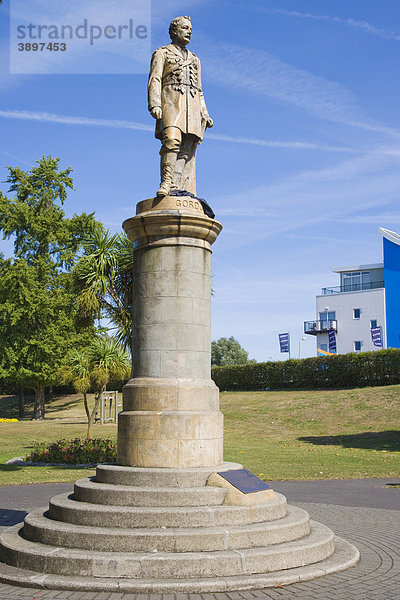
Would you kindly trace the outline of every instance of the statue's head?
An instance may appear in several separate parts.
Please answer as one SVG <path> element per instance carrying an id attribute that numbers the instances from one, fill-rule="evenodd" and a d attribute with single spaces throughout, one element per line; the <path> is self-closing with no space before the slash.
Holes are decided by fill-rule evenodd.
<path id="1" fill-rule="evenodd" d="M 169 34 L 173 43 L 176 43 L 182 46 L 186 45 L 190 42 L 192 30 L 191 20 L 189 16 L 179 16 L 174 19 L 171 23 L 169 29 Z"/>

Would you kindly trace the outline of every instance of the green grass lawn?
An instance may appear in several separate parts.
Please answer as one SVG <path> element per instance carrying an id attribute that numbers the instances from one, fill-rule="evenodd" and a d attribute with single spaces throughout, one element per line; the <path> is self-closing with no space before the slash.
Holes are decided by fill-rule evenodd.
<path id="1" fill-rule="evenodd" d="M 239 462 L 266 480 L 400 477 L 400 386 L 327 391 L 225 392 L 220 395 L 221 409 L 225 416 L 225 460 Z M 33 440 L 49 441 L 86 435 L 84 408 L 78 395 L 55 399 L 49 406 L 45 422 L 34 422 L 23 420 L 17 423 L 0 424 L 0 485 L 7 485 L 46 482 L 68 482 L 94 473 L 94 469 L 80 469 L 68 467 L 14 467 L 3 464 L 10 458 L 22 455 L 29 449 Z M 13 397 L 0 397 L 0 417 L 15 417 L 18 408 Z M 116 425 L 98 425 L 94 427 L 93 436 L 116 439 Z"/>
<path id="2" fill-rule="evenodd" d="M 85 413 L 81 397 L 77 395 L 72 395 L 61 398 L 57 398 L 50 404 L 46 405 L 46 419 L 42 421 L 29 421 L 33 408 L 33 404 L 27 404 L 27 418 L 17 423 L 0 423 L 0 485 L 16 485 L 47 482 L 67 482 L 93 475 L 95 470 L 91 468 L 82 469 L 70 466 L 60 467 L 22 467 L 5 464 L 8 459 L 18 456 L 23 456 L 32 446 L 32 442 L 36 440 L 49 442 L 64 438 L 86 437 L 87 426 Z M 0 417 L 18 418 L 18 406 L 15 398 L 2 396 L 0 400 Z M 96 424 L 93 428 L 93 437 L 101 437 L 116 440 L 117 436 L 117 426 L 113 424 Z M 93 403 L 93 395 L 89 400 Z"/>

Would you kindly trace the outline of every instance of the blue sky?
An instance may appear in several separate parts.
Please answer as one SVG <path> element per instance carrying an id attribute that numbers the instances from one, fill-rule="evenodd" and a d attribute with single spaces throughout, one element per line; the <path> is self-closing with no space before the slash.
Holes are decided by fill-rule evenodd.
<path id="1" fill-rule="evenodd" d="M 315 296 L 323 286 L 337 285 L 337 276 L 330 271 L 334 266 L 380 262 L 382 250 L 377 226 L 400 231 L 400 163 L 400 3 L 396 0 L 152 0 L 152 49 L 169 42 L 167 29 L 171 18 L 181 14 L 191 14 L 193 29 L 191 48 L 201 58 L 203 86 L 209 112 L 216 124 L 198 150 L 197 193 L 208 200 L 224 228 L 213 248 L 213 338 L 234 335 L 256 360 L 279 359 L 278 332 L 291 331 L 293 356 L 297 355 L 303 322 L 315 317 Z M 65 212 L 93 211 L 108 228 L 119 232 L 122 221 L 134 214 L 136 202 L 153 195 L 158 187 L 159 143 L 153 136 L 153 120 L 147 111 L 145 75 L 9 75 L 9 0 L 4 0 L 0 10 L 0 180 L 7 178 L 6 164 L 29 169 L 42 154 L 60 156 L 62 166 L 72 166 L 76 190 L 70 193 Z M 315 339 L 310 335 L 301 345 L 302 356 L 315 356 Z M 0 241 L 0 250 L 9 255 L 11 243 Z M 0 189 L 5 193 L 8 187 L 1 182 Z"/>

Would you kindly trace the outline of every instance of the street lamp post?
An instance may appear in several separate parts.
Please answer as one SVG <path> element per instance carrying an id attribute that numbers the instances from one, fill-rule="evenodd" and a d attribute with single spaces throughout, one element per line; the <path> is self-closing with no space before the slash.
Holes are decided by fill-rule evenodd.
<path id="1" fill-rule="evenodd" d="M 301 342 L 307 339 L 305 338 L 307 337 L 303 337 L 299 339 L 299 360 L 301 357 Z"/>

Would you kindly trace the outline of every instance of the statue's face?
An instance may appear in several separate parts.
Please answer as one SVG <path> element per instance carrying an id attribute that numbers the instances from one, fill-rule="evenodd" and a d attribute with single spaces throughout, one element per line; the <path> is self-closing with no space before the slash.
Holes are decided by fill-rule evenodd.
<path id="1" fill-rule="evenodd" d="M 192 26 L 190 21 L 186 19 L 179 21 L 174 33 L 173 41 L 181 45 L 186 45 L 190 42 L 192 30 Z"/>

